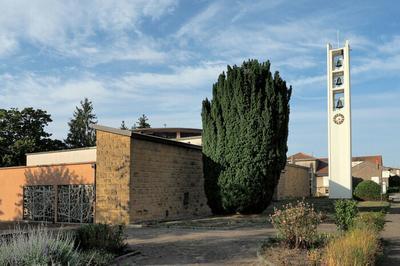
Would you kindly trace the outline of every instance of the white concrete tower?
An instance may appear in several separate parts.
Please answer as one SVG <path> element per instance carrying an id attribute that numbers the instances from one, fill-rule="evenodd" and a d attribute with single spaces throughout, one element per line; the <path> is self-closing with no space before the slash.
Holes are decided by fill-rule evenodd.
<path id="1" fill-rule="evenodd" d="M 330 44 L 327 45 L 327 62 L 328 116 L 328 135 L 329 169 L 329 197 L 334 199 L 345 198 L 352 198 L 352 150 L 351 127 L 351 104 L 350 81 L 350 50 L 349 43 L 347 40 L 343 48 L 332 49 Z"/>

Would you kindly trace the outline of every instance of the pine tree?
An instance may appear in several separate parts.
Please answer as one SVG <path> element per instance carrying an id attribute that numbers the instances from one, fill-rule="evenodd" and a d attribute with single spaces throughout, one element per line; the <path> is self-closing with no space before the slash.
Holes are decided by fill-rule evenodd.
<path id="1" fill-rule="evenodd" d="M 137 126 L 133 127 L 136 128 L 149 128 L 151 127 L 149 123 L 147 122 L 148 120 L 147 116 L 144 114 L 142 114 L 142 116 L 138 118 Z"/>
<path id="2" fill-rule="evenodd" d="M 121 124 L 120 129 L 124 130 L 128 130 L 128 127 L 126 127 L 125 121 L 122 121 Z"/>
<path id="3" fill-rule="evenodd" d="M 278 72 L 272 75 L 269 61 L 260 64 L 257 60 L 249 60 L 241 66 L 228 67 L 227 72 L 220 75 L 217 82 L 213 85 L 212 100 L 204 99 L 202 107 L 203 141 L 203 159 L 205 183 L 205 189 L 209 205 L 214 213 L 260 213 L 269 205 L 281 173 L 285 166 L 286 160 L 289 114 L 289 102 L 291 94 L 291 87 L 287 87 L 285 81 L 281 79 Z"/>
<path id="4" fill-rule="evenodd" d="M 70 129 L 66 140 L 65 141 L 69 148 L 74 148 L 95 146 L 96 144 L 95 130 L 89 126 L 97 123 L 97 118 L 93 111 L 93 107 L 92 102 L 86 98 L 80 102 L 80 107 L 77 106 L 74 112 L 73 117 L 68 124 Z"/>

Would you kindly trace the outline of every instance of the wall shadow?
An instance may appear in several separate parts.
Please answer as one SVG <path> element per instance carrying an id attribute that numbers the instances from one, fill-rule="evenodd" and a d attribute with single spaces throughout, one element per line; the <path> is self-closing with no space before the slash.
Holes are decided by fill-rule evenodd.
<path id="1" fill-rule="evenodd" d="M 83 184 L 83 178 L 75 173 L 65 166 L 41 166 L 43 167 L 27 168 L 24 173 L 25 179 L 25 183 L 20 187 L 23 192 L 24 186 L 43 185 L 56 185 L 79 184 Z M 18 192 L 17 196 L 19 200 L 15 205 L 16 206 L 17 214 L 14 218 L 14 220 L 19 220 L 23 219 L 23 199 L 24 195 Z"/>
<path id="2" fill-rule="evenodd" d="M 0 215 L 1 217 L 4 213 L 1 209 L 1 207 L 0 208 Z M 0 206 L 2 205 L 2 201 L 0 198 Z"/>

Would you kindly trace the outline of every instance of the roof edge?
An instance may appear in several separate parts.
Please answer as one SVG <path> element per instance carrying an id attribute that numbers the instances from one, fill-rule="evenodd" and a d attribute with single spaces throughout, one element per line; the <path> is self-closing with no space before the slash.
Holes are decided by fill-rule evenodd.
<path id="1" fill-rule="evenodd" d="M 96 124 L 91 124 L 90 127 L 96 130 L 103 131 L 116 134 L 127 136 L 132 136 L 132 131 L 128 130 L 121 129 L 105 126 L 100 125 Z"/>
<path id="2" fill-rule="evenodd" d="M 180 142 L 173 140 L 159 137 L 151 135 L 149 135 L 133 132 L 130 130 L 124 130 L 105 126 L 93 124 L 89 126 L 94 129 L 107 132 L 121 135 L 131 137 L 135 139 L 145 140 L 155 142 L 171 145 L 184 147 L 193 149 L 202 150 L 202 147 L 197 145 L 190 144 L 188 143 Z"/>

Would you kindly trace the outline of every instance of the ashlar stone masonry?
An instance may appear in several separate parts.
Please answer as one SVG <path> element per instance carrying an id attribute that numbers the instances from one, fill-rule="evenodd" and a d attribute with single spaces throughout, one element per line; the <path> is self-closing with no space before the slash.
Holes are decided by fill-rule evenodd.
<path id="1" fill-rule="evenodd" d="M 153 220 L 162 220 L 202 216 L 210 214 L 210 210 L 206 203 L 207 202 L 204 191 L 201 147 L 137 133 L 133 133 L 128 130 L 121 130 L 95 125 L 97 137 L 96 201 L 96 211 L 95 216 L 96 222 L 115 223 L 130 223 Z"/>

